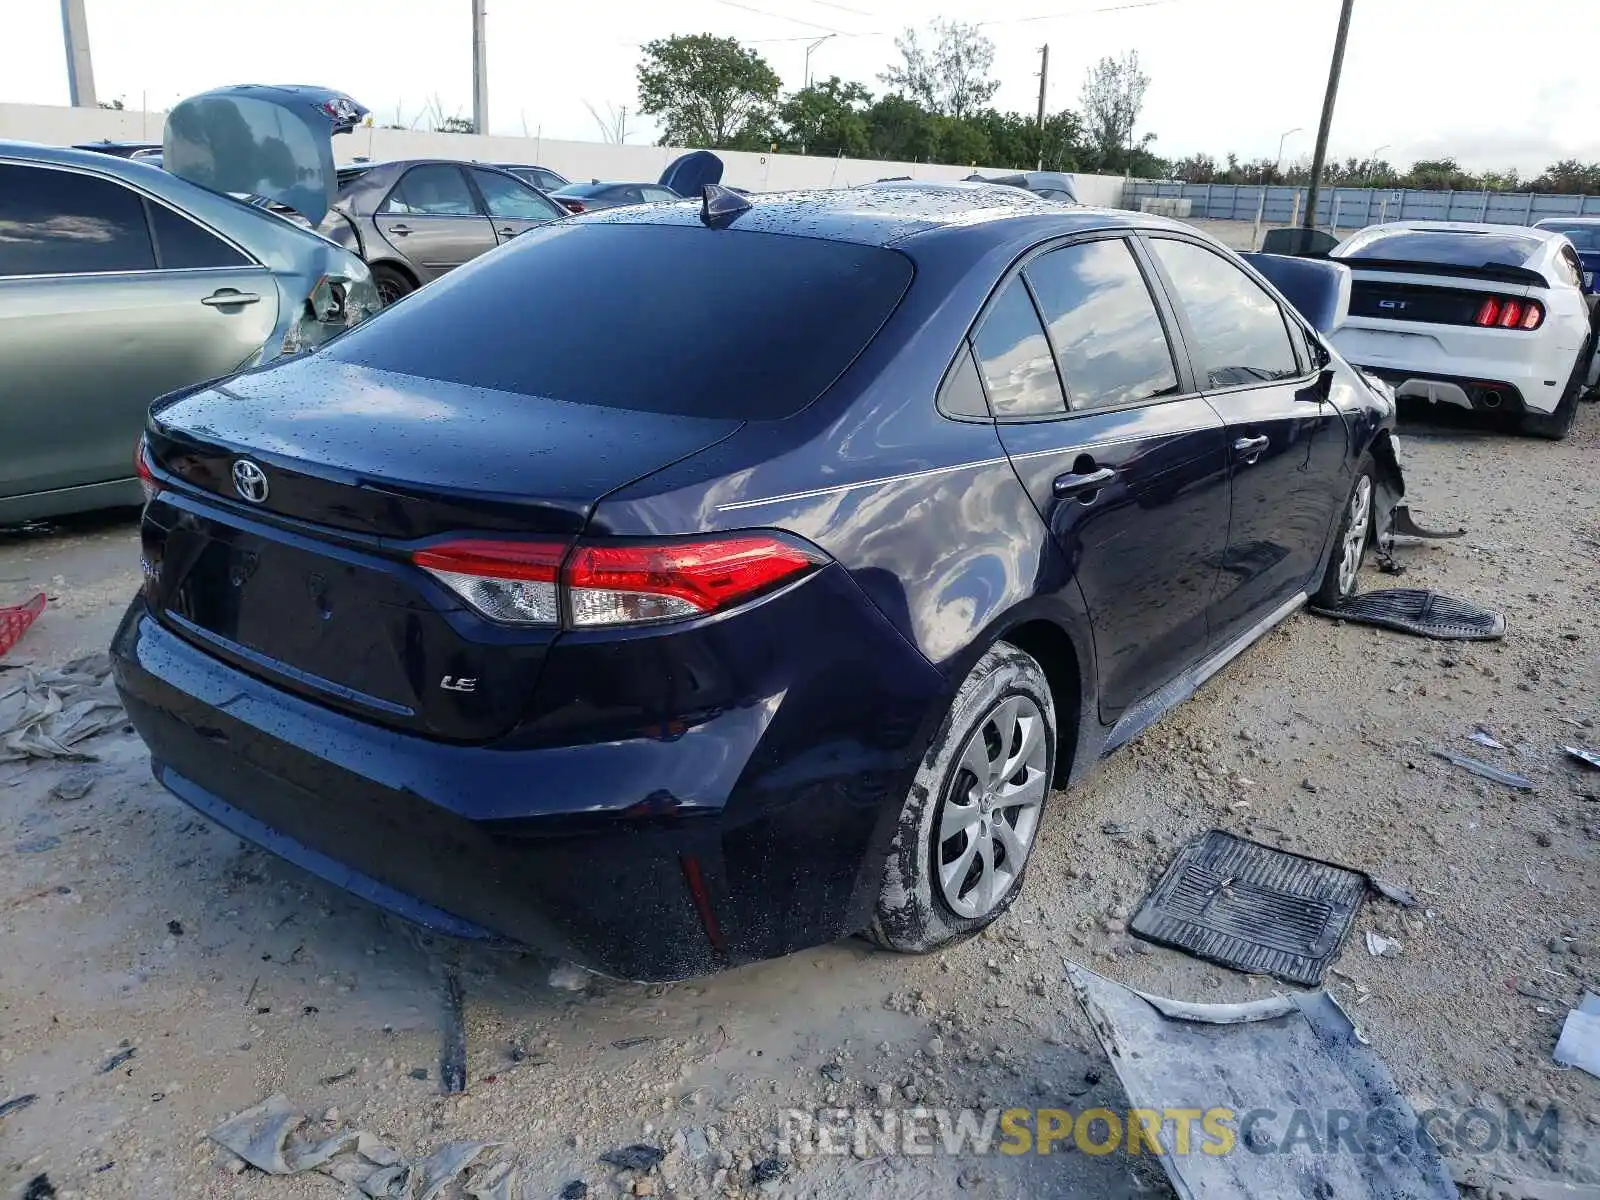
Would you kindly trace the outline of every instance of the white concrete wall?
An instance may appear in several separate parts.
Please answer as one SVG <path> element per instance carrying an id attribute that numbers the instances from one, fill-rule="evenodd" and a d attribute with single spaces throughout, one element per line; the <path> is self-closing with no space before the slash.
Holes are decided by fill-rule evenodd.
<path id="1" fill-rule="evenodd" d="M 666 147 L 364 128 L 334 139 L 335 155 L 341 163 L 361 156 L 377 161 L 416 157 L 445 157 L 545 165 L 575 180 L 603 179 L 653 181 L 683 149 Z M 960 179 L 973 170 L 966 166 L 719 151 L 727 167 L 724 183 L 756 191 L 855 185 L 894 175 L 933 180 Z M 0 139 L 69 144 L 105 139 L 160 141 L 166 114 L 0 103 Z M 1120 205 L 1124 181 L 1119 177 L 1075 175 L 1081 202 L 1112 207 Z"/>

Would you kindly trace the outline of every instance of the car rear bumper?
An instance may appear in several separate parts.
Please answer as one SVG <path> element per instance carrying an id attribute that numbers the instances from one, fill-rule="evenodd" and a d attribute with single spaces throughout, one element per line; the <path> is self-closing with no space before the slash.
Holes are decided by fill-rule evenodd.
<path id="1" fill-rule="evenodd" d="M 826 670 L 798 681 L 780 705 L 724 710 L 663 736 L 540 748 L 448 744 L 364 722 L 280 690 L 213 657 L 162 626 L 140 597 L 125 616 L 112 645 L 115 677 L 132 722 L 150 749 L 155 777 L 174 794 L 231 831 L 376 904 L 445 934 L 535 946 L 610 976 L 639 980 L 677 979 L 814 945 L 864 927 L 870 918 L 893 821 L 916 761 L 925 722 L 908 717 L 928 710 L 942 679 L 892 632 L 877 657 L 833 672 L 841 692 L 910 728 L 881 745 L 819 737 L 807 757 L 785 752 L 780 707 L 817 702 L 813 686 Z"/>
<path id="2" fill-rule="evenodd" d="M 1563 356 L 1544 331 L 1534 333 L 1427 325 L 1403 329 L 1403 323 L 1353 318 L 1333 334 L 1334 345 L 1347 360 L 1392 383 L 1399 398 L 1414 397 L 1471 408 L 1550 413 L 1556 408 L 1572 371 L 1572 350 Z M 1499 404 L 1490 402 L 1493 390 L 1500 392 Z"/>

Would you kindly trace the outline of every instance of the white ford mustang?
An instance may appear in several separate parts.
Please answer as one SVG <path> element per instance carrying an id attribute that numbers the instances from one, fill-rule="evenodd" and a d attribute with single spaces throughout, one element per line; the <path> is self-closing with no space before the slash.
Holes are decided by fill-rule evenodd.
<path id="1" fill-rule="evenodd" d="M 1582 290 L 1581 261 L 1567 237 L 1548 230 L 1502 225 L 1438 222 L 1403 222 L 1367 227 L 1340 244 L 1329 256 L 1352 269 L 1350 315 L 1331 339 L 1347 360 L 1392 384 L 1396 395 L 1515 415 L 1524 433 L 1562 439 L 1570 431 L 1595 344 L 1593 318 Z"/>

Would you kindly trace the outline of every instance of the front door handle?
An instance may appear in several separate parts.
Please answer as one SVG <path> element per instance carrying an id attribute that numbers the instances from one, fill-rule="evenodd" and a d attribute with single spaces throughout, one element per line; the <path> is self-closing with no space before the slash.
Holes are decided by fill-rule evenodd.
<path id="1" fill-rule="evenodd" d="M 1053 491 L 1056 497 L 1064 499 L 1077 497 L 1088 503 L 1092 502 L 1097 492 L 1113 480 L 1117 474 L 1114 468 L 1101 467 L 1084 473 L 1069 473 L 1058 476 L 1053 482 Z"/>
<path id="2" fill-rule="evenodd" d="M 412 231 L 409 226 L 401 224 L 394 224 L 389 227 L 388 232 L 400 236 L 406 236 Z"/>
<path id="3" fill-rule="evenodd" d="M 258 303 L 261 297 L 255 293 L 242 292 L 232 289 L 221 289 L 201 299 L 202 304 L 215 307 L 228 307 Z"/>
<path id="4" fill-rule="evenodd" d="M 1270 440 L 1265 434 L 1252 437 L 1245 437 L 1237 439 L 1233 444 L 1233 451 L 1248 465 L 1253 465 L 1270 444 Z"/>

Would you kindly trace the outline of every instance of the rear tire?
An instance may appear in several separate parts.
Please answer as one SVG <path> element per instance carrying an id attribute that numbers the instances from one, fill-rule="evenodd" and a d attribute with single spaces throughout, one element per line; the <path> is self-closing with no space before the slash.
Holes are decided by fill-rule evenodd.
<path id="1" fill-rule="evenodd" d="M 416 284 L 402 271 L 386 264 L 376 264 L 371 269 L 374 283 L 379 293 L 383 306 L 388 306 L 416 289 Z"/>
<path id="2" fill-rule="evenodd" d="M 1592 344 L 1587 342 L 1578 356 L 1567 386 L 1555 410 L 1551 414 L 1526 413 L 1521 417 L 1520 430 L 1525 435 L 1552 440 L 1563 440 L 1569 436 L 1575 422 L 1580 398 L 1586 387 Z"/>
<path id="3" fill-rule="evenodd" d="M 1356 594 L 1360 572 L 1372 539 L 1377 481 L 1374 462 L 1370 453 L 1364 452 L 1358 462 L 1350 495 L 1342 508 L 1334 542 L 1321 584 L 1311 600 L 1313 605 L 1324 608 L 1334 607 Z"/>
<path id="4" fill-rule="evenodd" d="M 867 936 L 881 948 L 904 953 L 929 953 L 978 932 L 1005 912 L 1020 893 L 1054 775 L 1057 746 L 1056 717 L 1047 677 L 1038 662 L 1018 648 L 1002 641 L 986 652 L 960 687 L 948 716 L 923 759 L 903 807 L 885 868 L 884 882 Z"/>

